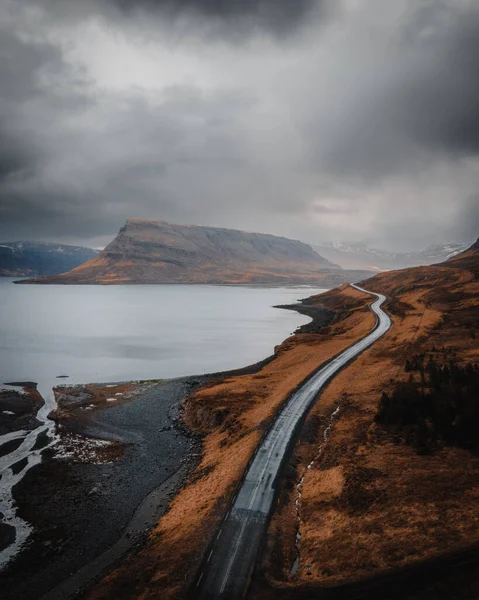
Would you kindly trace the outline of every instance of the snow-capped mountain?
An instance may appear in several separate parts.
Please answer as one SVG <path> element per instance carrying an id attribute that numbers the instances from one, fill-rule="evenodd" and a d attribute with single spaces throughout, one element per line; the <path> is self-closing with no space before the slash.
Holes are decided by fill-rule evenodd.
<path id="1" fill-rule="evenodd" d="M 99 251 L 84 247 L 42 242 L 15 241 L 0 243 L 0 276 L 33 276 L 58 274 L 70 270 L 95 256 Z"/>
<path id="2" fill-rule="evenodd" d="M 334 242 L 312 246 L 316 251 L 329 260 L 346 269 L 365 269 L 379 271 L 440 263 L 470 247 L 470 242 L 464 242 L 432 245 L 421 251 L 405 253 L 394 253 L 369 247 L 365 244 L 351 244 L 340 242 Z"/>

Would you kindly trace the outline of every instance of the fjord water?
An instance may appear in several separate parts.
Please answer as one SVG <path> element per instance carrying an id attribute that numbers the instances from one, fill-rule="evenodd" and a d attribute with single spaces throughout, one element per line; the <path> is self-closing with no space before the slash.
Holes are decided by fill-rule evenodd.
<path id="1" fill-rule="evenodd" d="M 277 304 L 293 303 L 298 299 L 324 290 L 308 288 L 275 288 L 192 285 L 144 285 L 100 286 L 14 285 L 11 278 L 0 278 L 0 382 L 28 380 L 38 382 L 40 391 L 47 395 L 54 384 L 80 382 L 107 382 L 137 379 L 167 378 L 212 372 L 242 367 L 271 355 L 275 345 L 281 342 L 298 326 L 310 320 L 294 311 L 272 308 Z M 56 379 L 66 374 L 69 379 Z"/>

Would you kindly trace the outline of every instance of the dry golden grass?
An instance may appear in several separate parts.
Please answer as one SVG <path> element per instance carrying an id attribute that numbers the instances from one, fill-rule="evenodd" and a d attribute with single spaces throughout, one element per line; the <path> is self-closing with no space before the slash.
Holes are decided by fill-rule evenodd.
<path id="1" fill-rule="evenodd" d="M 386 335 L 333 380 L 310 413 L 287 470 L 276 511 L 269 528 L 262 568 L 266 578 L 257 583 L 250 597 L 271 597 L 285 592 L 288 598 L 306 589 L 315 589 L 380 573 L 479 541 L 479 521 L 476 515 L 479 496 L 479 459 L 466 451 L 449 447 L 433 455 L 420 456 L 376 427 L 373 420 L 380 394 L 404 375 L 403 362 L 412 352 L 432 351 L 464 361 L 477 357 L 477 343 L 470 332 L 477 328 L 478 286 L 475 274 L 457 264 L 452 267 L 428 267 L 378 275 L 364 284 L 366 288 L 386 293 L 394 325 Z M 344 285 L 313 300 L 337 312 L 335 322 L 318 333 L 294 335 L 276 349 L 276 358 L 257 373 L 214 381 L 191 396 L 184 406 L 184 423 L 204 435 L 202 461 L 148 539 L 143 549 L 101 582 L 86 596 L 91 600 L 116 598 L 169 599 L 184 597 L 227 506 L 268 423 L 291 392 L 321 364 L 367 333 L 375 322 L 367 307 L 368 297 Z M 341 410 L 323 454 L 304 478 L 301 517 L 300 567 L 294 578 L 289 573 L 295 557 L 296 515 L 296 483 L 313 457 L 317 456 L 328 417 L 339 403 Z"/>
<path id="2" fill-rule="evenodd" d="M 479 494 L 479 457 L 466 450 L 447 447 L 432 455 L 418 455 L 412 448 L 376 426 L 373 421 L 380 395 L 399 379 L 406 380 L 409 375 L 403 371 L 405 359 L 418 352 L 433 352 L 439 360 L 475 361 L 478 357 L 477 328 L 479 320 L 479 284 L 476 273 L 462 267 L 460 260 L 454 267 L 426 267 L 379 274 L 364 284 L 366 288 L 385 293 L 391 298 L 388 303 L 393 319 L 393 326 L 386 335 L 335 378 L 324 392 L 306 421 L 304 439 L 294 450 L 289 475 L 292 481 L 298 481 L 311 459 L 318 451 L 327 417 L 339 405 L 340 413 L 320 460 L 306 473 L 302 488 L 301 515 L 300 566 L 294 577 L 289 573 L 295 556 L 296 514 L 292 507 L 297 496 L 294 485 L 284 486 L 281 497 L 281 506 L 272 519 L 262 567 L 265 577 L 251 597 L 260 598 L 274 590 L 286 593 L 335 585 L 385 573 L 392 569 L 419 562 L 424 559 L 466 548 L 479 542 L 479 520 L 477 513 Z"/>

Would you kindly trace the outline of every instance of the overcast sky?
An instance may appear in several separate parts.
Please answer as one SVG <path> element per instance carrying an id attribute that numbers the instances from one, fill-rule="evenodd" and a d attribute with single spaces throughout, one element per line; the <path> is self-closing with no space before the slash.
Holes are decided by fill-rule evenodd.
<path id="1" fill-rule="evenodd" d="M 100 246 L 108 242 L 129 216 L 274 233 L 314 243 L 333 240 L 360 241 L 388 249 L 422 248 L 431 243 L 473 240 L 479 232 L 479 1 L 466 0 L 0 0 L 0 240 L 31 239 Z"/>

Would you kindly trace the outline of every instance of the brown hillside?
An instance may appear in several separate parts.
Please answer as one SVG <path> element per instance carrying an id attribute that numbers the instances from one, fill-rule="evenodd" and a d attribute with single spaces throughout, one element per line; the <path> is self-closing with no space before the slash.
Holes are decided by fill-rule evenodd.
<path id="1" fill-rule="evenodd" d="M 212 539 L 234 495 L 248 462 L 272 417 L 294 389 L 323 363 L 367 333 L 374 326 L 374 317 L 366 306 L 370 298 L 348 286 L 327 293 L 329 308 L 341 305 L 341 313 L 330 326 L 321 328 L 317 332 L 299 334 L 291 337 L 275 349 L 275 359 L 255 373 L 230 377 L 213 381 L 191 396 L 184 406 L 184 421 L 189 428 L 203 435 L 203 454 L 201 462 L 185 487 L 172 502 L 170 509 L 149 536 L 144 548 L 107 577 L 85 597 L 91 600 L 140 598 L 147 600 L 160 597 L 164 600 L 185 598 L 188 589 L 195 577 L 205 551 Z"/>
<path id="2" fill-rule="evenodd" d="M 415 580 L 413 587 L 404 592 L 404 569 L 413 564 L 423 569 L 424 560 L 473 548 L 479 543 L 477 512 L 479 497 L 479 462 L 478 455 L 462 447 L 443 445 L 428 454 L 421 454 L 401 436 L 374 423 L 381 394 L 409 376 L 404 371 L 405 361 L 418 352 L 433 354 L 436 361 L 453 359 L 460 365 L 479 358 L 476 338 L 478 318 L 477 250 L 473 248 L 462 256 L 445 264 L 380 274 L 364 283 L 365 287 L 385 292 L 393 322 L 392 329 L 333 380 L 307 418 L 300 439 L 280 481 L 277 508 L 268 531 L 264 551 L 247 597 L 252 599 L 363 598 L 426 600 L 478 598 L 478 578 L 463 570 L 457 576 L 448 568 L 430 578 L 425 587 Z M 270 420 L 294 388 L 320 365 L 370 331 L 375 321 L 367 306 L 371 298 L 346 285 L 309 300 L 312 305 L 323 305 L 337 314 L 331 325 L 293 336 L 276 348 L 274 359 L 257 372 L 215 380 L 192 395 L 184 406 L 184 423 L 203 436 L 202 461 L 141 549 L 84 596 L 89 600 L 122 599 L 184 598 L 197 575 L 201 561 L 234 495 L 245 468 Z M 334 408 L 341 407 L 332 425 L 328 443 L 323 446 L 323 436 Z M 298 571 L 290 574 L 295 561 L 298 526 L 300 534 Z M 299 500 L 297 483 L 305 475 Z"/>
<path id="3" fill-rule="evenodd" d="M 266 575 L 256 579 L 250 598 L 292 598 L 300 600 L 321 594 L 325 598 L 352 598 L 361 592 L 367 597 L 405 598 L 426 600 L 479 598 L 479 581 L 476 575 L 479 538 L 477 511 L 479 500 L 479 458 L 476 450 L 439 439 L 427 448 L 416 444 L 418 430 L 385 427 L 375 421 L 382 392 L 391 394 L 400 382 L 421 381 L 419 372 L 406 367 L 415 356 L 424 355 L 424 362 L 461 368 L 479 361 L 478 327 L 479 321 L 479 251 L 477 242 L 469 250 L 439 265 L 381 273 L 362 283 L 364 287 L 388 295 L 386 309 L 393 318 L 392 328 L 385 336 L 333 380 L 309 415 L 292 457 L 277 511 L 272 520 L 261 570 Z M 323 445 L 323 433 L 332 411 L 339 406 L 339 414 L 333 424 L 328 444 Z M 297 482 L 305 475 L 299 507 L 300 522 L 295 504 L 298 497 Z M 477 558 L 472 573 L 460 553 Z M 300 565 L 294 575 L 291 570 L 298 548 Z M 302 535 L 296 547 L 295 539 L 297 531 Z M 306 467 L 314 457 L 316 461 L 311 469 Z"/>

